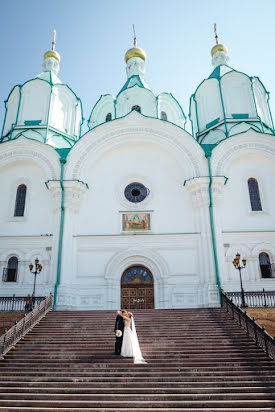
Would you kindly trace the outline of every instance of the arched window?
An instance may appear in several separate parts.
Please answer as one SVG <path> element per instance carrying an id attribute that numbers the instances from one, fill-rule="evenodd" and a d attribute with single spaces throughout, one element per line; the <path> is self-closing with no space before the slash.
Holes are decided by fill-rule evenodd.
<path id="1" fill-rule="evenodd" d="M 134 111 L 134 110 L 140 113 L 141 113 L 141 107 L 138 105 L 134 105 L 131 110 Z"/>
<path id="2" fill-rule="evenodd" d="M 268 253 L 262 252 L 259 256 L 259 261 L 261 272 L 262 279 L 263 278 L 271 278 L 272 276 L 270 260 Z"/>
<path id="3" fill-rule="evenodd" d="M 248 181 L 248 186 L 250 199 L 251 207 L 252 211 L 262 211 L 262 209 L 259 191 L 258 183 L 256 179 L 254 178 L 249 178 Z"/>
<path id="4" fill-rule="evenodd" d="M 26 192 L 27 188 L 26 185 L 22 184 L 18 186 L 17 191 L 15 207 L 14 216 L 24 216 L 25 202 L 26 196 Z"/>
<path id="5" fill-rule="evenodd" d="M 16 282 L 17 278 L 18 262 L 18 260 L 16 256 L 12 256 L 8 261 L 8 263 L 7 268 L 4 268 L 3 277 L 3 281 L 8 282 Z"/>
<path id="6" fill-rule="evenodd" d="M 166 112 L 162 111 L 161 112 L 161 119 L 167 121 L 168 119 Z"/>
<path id="7" fill-rule="evenodd" d="M 106 116 L 105 121 L 108 122 L 112 120 L 112 114 L 110 113 L 109 112 Z"/>

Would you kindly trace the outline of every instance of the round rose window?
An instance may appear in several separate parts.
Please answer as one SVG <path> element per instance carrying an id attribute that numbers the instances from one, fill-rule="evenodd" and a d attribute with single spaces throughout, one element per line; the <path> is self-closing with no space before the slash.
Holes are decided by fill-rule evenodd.
<path id="1" fill-rule="evenodd" d="M 124 193 L 127 200 L 134 203 L 137 203 L 142 201 L 146 198 L 148 194 L 148 190 L 143 184 L 135 182 L 128 185 L 125 189 Z"/>

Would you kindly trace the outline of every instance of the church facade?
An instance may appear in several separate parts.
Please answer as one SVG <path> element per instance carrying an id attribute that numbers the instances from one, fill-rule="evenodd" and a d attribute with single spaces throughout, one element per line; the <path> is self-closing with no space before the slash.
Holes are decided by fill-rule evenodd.
<path id="1" fill-rule="evenodd" d="M 60 57 L 54 47 L 44 55 L 43 72 L 33 79 L 13 88 L 6 102 L 6 111 L 0 146 L 0 182 L 1 192 L 0 215 L 0 244 L 1 296 L 25 296 L 34 292 L 34 277 L 28 266 L 37 259 L 42 266 L 35 277 L 35 296 L 45 296 L 53 292 L 55 309 L 179 308 L 219 306 L 219 290 L 240 291 L 239 273 L 232 264 L 237 252 L 248 261 L 242 272 L 244 290 L 274 290 L 273 265 L 275 257 L 275 193 L 273 189 L 275 173 L 275 131 L 268 101 L 269 95 L 258 77 L 252 77 L 229 67 L 227 48 L 217 43 L 211 51 L 214 70 L 195 90 L 190 99 L 189 120 L 192 126 L 192 135 L 185 130 L 187 119 L 175 97 L 168 93 L 154 94 L 145 80 L 145 53 L 134 41 L 134 46 L 125 54 L 127 81 L 116 96 L 104 95 L 95 104 L 88 121 L 89 131 L 81 136 L 82 102 L 69 86 L 62 83 L 58 76 Z"/>

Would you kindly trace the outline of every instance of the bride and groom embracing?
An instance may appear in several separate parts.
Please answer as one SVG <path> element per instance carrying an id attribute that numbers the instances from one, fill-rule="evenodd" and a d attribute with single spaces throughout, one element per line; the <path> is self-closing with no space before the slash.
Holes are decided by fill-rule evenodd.
<path id="1" fill-rule="evenodd" d="M 117 315 L 115 323 L 115 328 L 114 330 L 116 334 L 115 350 L 115 354 L 124 357 L 134 357 L 134 363 L 147 363 L 142 356 L 139 344 L 135 326 L 134 318 L 132 313 L 123 310 L 121 311 L 117 311 Z"/>

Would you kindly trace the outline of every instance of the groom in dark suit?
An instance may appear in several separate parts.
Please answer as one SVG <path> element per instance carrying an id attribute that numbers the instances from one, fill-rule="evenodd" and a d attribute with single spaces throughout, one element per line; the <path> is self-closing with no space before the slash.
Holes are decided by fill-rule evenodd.
<path id="1" fill-rule="evenodd" d="M 124 325 L 124 320 L 122 316 L 123 312 L 124 313 L 126 312 L 123 310 L 121 311 L 117 311 L 117 316 L 116 318 L 114 332 L 116 333 L 119 329 L 122 333 L 122 336 L 120 337 L 116 336 L 115 347 L 115 353 L 116 355 L 120 355 L 121 351 L 123 337 Z"/>

